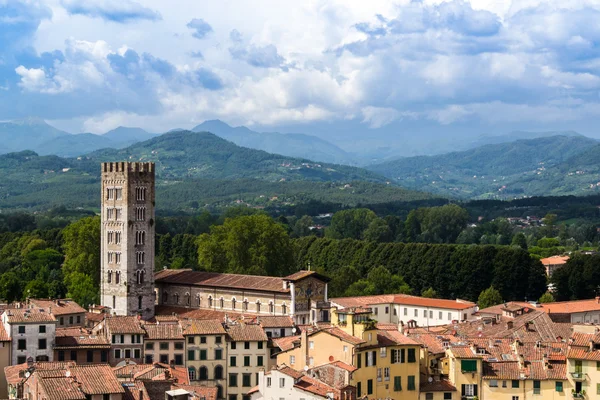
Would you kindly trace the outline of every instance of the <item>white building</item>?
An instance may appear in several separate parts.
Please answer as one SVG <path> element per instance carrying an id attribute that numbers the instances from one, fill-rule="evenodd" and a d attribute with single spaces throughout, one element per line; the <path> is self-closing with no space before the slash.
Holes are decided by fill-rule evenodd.
<path id="1" fill-rule="evenodd" d="M 478 319 L 474 314 L 477 310 L 477 304 L 459 299 L 451 300 L 428 298 L 399 294 L 392 294 L 388 295 L 380 295 L 337 298 L 331 299 L 331 304 L 339 309 L 352 308 L 370 308 L 372 312 L 371 317 L 381 323 L 399 324 L 401 322 L 407 324 L 412 321 L 418 326 L 431 326 L 451 324 L 455 321 L 464 321 Z"/>
<path id="2" fill-rule="evenodd" d="M 29 361 L 53 361 L 53 351 L 57 321 L 55 317 L 51 314 L 51 310 L 42 308 L 20 308 L 18 309 L 8 309 L 2 315 L 2 322 L 5 329 L 12 341 L 11 361 L 11 365 L 21 364 Z"/>

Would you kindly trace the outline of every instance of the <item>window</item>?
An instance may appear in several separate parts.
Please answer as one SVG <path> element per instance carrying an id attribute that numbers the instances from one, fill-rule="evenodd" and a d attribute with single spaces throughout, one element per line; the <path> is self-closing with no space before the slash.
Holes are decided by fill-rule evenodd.
<path id="1" fill-rule="evenodd" d="M 159 345 L 159 349 L 162 350 L 168 350 L 169 348 L 169 343 L 167 342 L 160 342 Z"/>
<path id="2" fill-rule="evenodd" d="M 418 317 L 418 311 L 416 308 L 414 311 L 414 316 L 417 317 Z"/>
<path id="3" fill-rule="evenodd" d="M 426 393 L 425 395 L 425 399 L 428 400 L 433 400 L 433 393 Z"/>
<path id="4" fill-rule="evenodd" d="M 145 219 L 145 214 L 146 208 L 144 207 L 137 207 L 136 210 L 136 217 L 138 221 L 144 221 Z"/>
<path id="5" fill-rule="evenodd" d="M 558 392 L 563 392 L 563 382 L 559 381 L 556 381 L 555 384 L 555 391 Z"/>
<path id="6" fill-rule="evenodd" d="M 107 363 L 108 361 L 108 351 L 104 350 L 102 350 L 100 354 L 101 356 L 101 363 Z"/>
<path id="7" fill-rule="evenodd" d="M 121 253 L 119 252 L 115 252 L 115 262 L 116 264 L 120 264 L 121 262 Z M 117 277 L 117 282 L 115 283 L 119 283 L 120 273 L 121 272 L 117 272 L 118 276 Z"/>
<path id="8" fill-rule="evenodd" d="M 188 350 L 187 355 L 188 360 L 193 361 L 195 360 L 195 350 Z"/>
<path id="9" fill-rule="evenodd" d="M 208 299 L 208 304 L 209 308 L 213 306 L 213 300 L 211 296 L 209 296 Z"/>
<path id="10" fill-rule="evenodd" d="M 107 199 L 110 200 L 114 200 L 115 198 L 115 189 L 113 188 L 108 188 L 107 191 Z"/>
<path id="11" fill-rule="evenodd" d="M 273 314 L 275 311 L 275 307 L 273 303 L 271 302 L 269 302 L 269 313 Z"/>
<path id="12" fill-rule="evenodd" d="M 120 271 L 116 271 L 118 272 L 115 272 L 115 283 L 118 284 L 120 283 Z"/>
<path id="13" fill-rule="evenodd" d="M 285 386 L 285 378 L 280 378 L 279 381 L 279 386 L 280 388 L 284 388 Z"/>
<path id="14" fill-rule="evenodd" d="M 120 359 L 121 357 L 121 350 L 119 349 L 115 349 L 114 352 L 114 358 L 116 359 Z"/>
<path id="15" fill-rule="evenodd" d="M 207 360 L 207 350 L 202 349 L 201 351 L 200 349 L 200 360 Z"/>
<path id="16" fill-rule="evenodd" d="M 220 308 L 224 308 L 224 299 L 222 296 L 219 300 L 220 304 Z"/>
<path id="17" fill-rule="evenodd" d="M 194 367 L 188 367 L 188 375 L 190 380 L 195 380 L 196 378 L 196 371 Z"/>
<path id="18" fill-rule="evenodd" d="M 244 356 L 244 366 L 246 367 L 250 366 L 250 356 Z"/>
<path id="19" fill-rule="evenodd" d="M 463 398 L 465 396 L 472 397 L 477 396 L 477 385 L 471 384 L 463 384 L 462 387 L 462 394 Z"/>
<path id="20" fill-rule="evenodd" d="M 124 357 L 127 358 L 131 358 L 131 349 L 125 349 L 124 352 Z"/>
<path id="21" fill-rule="evenodd" d="M 257 356 L 257 366 L 259 367 L 263 366 L 263 356 Z"/>
<path id="22" fill-rule="evenodd" d="M 597 384 L 597 394 L 600 394 L 600 384 Z M 562 385 L 562 382 L 561 383 Z"/>
<path id="23" fill-rule="evenodd" d="M 245 387 L 250 387 L 251 385 L 251 374 L 249 373 L 246 373 L 242 374 L 242 386 Z"/>
<path id="24" fill-rule="evenodd" d="M 237 373 L 229 373 L 229 387 L 237 387 L 238 385 L 237 381 L 238 375 Z"/>
<path id="25" fill-rule="evenodd" d="M 271 387 L 272 383 L 272 381 L 271 377 L 267 377 L 266 383 L 266 387 Z"/>
<path id="26" fill-rule="evenodd" d="M 189 336 L 187 339 L 187 343 L 190 344 L 194 344 L 195 342 L 194 338 L 193 336 Z"/>
<path id="27" fill-rule="evenodd" d="M 395 376 L 394 379 L 394 391 L 402 391 L 401 378 L 401 376 Z"/>
<path id="28" fill-rule="evenodd" d="M 217 344 L 221 344 L 222 342 L 222 337 L 220 336 L 216 336 L 215 339 L 215 343 Z"/>
<path id="29" fill-rule="evenodd" d="M 87 353 L 86 358 L 86 362 L 91 363 L 93 363 L 93 350 L 88 350 Z"/>
<path id="30" fill-rule="evenodd" d="M 313 366 L 314 364 L 314 359 L 313 357 L 309 357 L 309 362 L 308 360 L 309 366 Z"/>
<path id="31" fill-rule="evenodd" d="M 540 394 L 541 392 L 541 382 L 538 380 L 534 380 L 533 383 L 533 389 L 534 394 Z"/>
<path id="32" fill-rule="evenodd" d="M 443 312 L 440 311 L 439 314 L 439 319 L 442 320 L 443 316 Z"/>
<path id="33" fill-rule="evenodd" d="M 237 359 L 236 356 L 230 356 L 230 365 L 231 367 L 235 367 L 237 363 Z"/>
<path id="34" fill-rule="evenodd" d="M 366 354 L 365 362 L 365 366 L 367 367 L 376 365 L 376 351 L 368 351 L 364 354 Z"/>
<path id="35" fill-rule="evenodd" d="M 18 326 L 18 333 L 20 334 L 24 334 L 25 332 L 25 328 L 26 330 L 25 326 Z"/>
<path id="36" fill-rule="evenodd" d="M 160 363 L 167 364 L 169 364 L 169 359 L 168 354 L 160 354 L 159 359 Z"/>
<path id="37" fill-rule="evenodd" d="M 512 380 L 512 382 L 511 387 L 514 388 L 519 388 L 520 382 L 519 384 L 519 380 Z"/>
<path id="38" fill-rule="evenodd" d="M 145 252 L 143 251 L 138 251 L 137 253 L 136 251 L 136 256 L 137 264 L 144 264 L 145 262 Z"/>
<path id="39" fill-rule="evenodd" d="M 503 388 L 507 388 L 507 381 L 505 380 L 503 381 L 502 382 L 502 386 Z"/>
<path id="40" fill-rule="evenodd" d="M 205 336 L 201 336 L 200 339 L 200 343 L 202 344 L 206 344 L 207 342 L 207 338 Z"/>
<path id="41" fill-rule="evenodd" d="M 427 318 L 427 310 L 423 310 L 423 317 L 426 318 Z"/>
<path id="42" fill-rule="evenodd" d="M 374 315 L 378 315 L 378 308 L 376 307 L 372 310 L 374 311 Z"/>
<path id="43" fill-rule="evenodd" d="M 232 298 L 231 303 L 231 307 L 234 311 L 236 308 L 236 299 L 234 298 Z"/>
<path id="44" fill-rule="evenodd" d="M 256 309 L 257 313 L 260 313 L 261 309 L 261 305 L 260 301 L 257 301 L 256 305 Z"/>
<path id="45" fill-rule="evenodd" d="M 174 355 L 175 361 L 175 365 L 182 365 L 184 364 L 183 359 L 183 355 L 181 354 L 176 354 Z M 136 356 L 135 358 L 140 358 Z M 139 352 L 139 349 L 135 349 L 138 350 Z"/>
<path id="46" fill-rule="evenodd" d="M 295 356 L 291 355 L 290 356 L 290 365 L 294 365 L 295 363 Z"/>
<path id="47" fill-rule="evenodd" d="M 380 358 L 386 358 L 387 356 L 387 349 L 386 347 L 382 347 L 381 349 L 380 347 Z"/>
<path id="48" fill-rule="evenodd" d="M 145 276 L 144 270 L 139 270 L 137 271 L 136 272 L 136 276 L 137 284 L 140 285 L 144 283 L 144 274 Z M 189 304 L 189 299 L 188 301 L 188 306 Z"/>
<path id="49" fill-rule="evenodd" d="M 144 245 L 145 243 L 145 231 L 136 231 L 136 245 Z"/>
<path id="50" fill-rule="evenodd" d="M 237 348 L 237 344 L 236 342 L 232 342 L 230 343 L 231 349 L 235 349 Z"/>
<path id="51" fill-rule="evenodd" d="M 18 345 L 17 349 L 20 350 L 26 350 L 26 339 L 19 339 L 18 341 Z"/>
<path id="52" fill-rule="evenodd" d="M 47 341 L 44 337 L 44 339 L 38 339 L 38 347 L 40 350 L 44 350 L 47 349 Z"/>
<path id="53" fill-rule="evenodd" d="M 370 379 L 368 380 L 367 381 L 367 394 L 369 395 L 373 394 L 373 381 L 374 380 Z"/>
<path id="54" fill-rule="evenodd" d="M 77 362 L 77 352 L 76 350 L 72 350 L 70 353 L 70 356 L 71 360 Z"/>
<path id="55" fill-rule="evenodd" d="M 385 314 L 389 314 L 389 306 L 386 306 L 385 309 Z"/>
<path id="56" fill-rule="evenodd" d="M 519 396 L 512 396 L 512 400 L 519 400 Z"/>
<path id="57" fill-rule="evenodd" d="M 142 296 L 138 296 L 138 308 L 140 311 L 143 307 L 143 298 Z"/>
<path id="58" fill-rule="evenodd" d="M 309 341 L 309 349 L 314 349 L 314 341 Z"/>
<path id="59" fill-rule="evenodd" d="M 243 309 L 244 311 L 248 311 L 249 303 L 247 299 L 246 298 L 243 302 Z"/>
<path id="60" fill-rule="evenodd" d="M 263 342 L 257 342 L 257 348 L 259 349 L 263 349 Z"/>
<path id="61" fill-rule="evenodd" d="M 448 320 L 451 321 L 452 320 L 452 316 L 451 312 L 448 312 Z"/>
<path id="62" fill-rule="evenodd" d="M 26 356 L 18 356 L 17 359 L 17 364 L 22 364 L 26 362 Z"/>
<path id="63" fill-rule="evenodd" d="M 404 310 L 404 316 L 407 316 L 408 314 L 408 308 L 405 307 Z"/>
<path id="64" fill-rule="evenodd" d="M 359 368 L 359 369 L 363 366 L 361 365 L 362 363 L 362 357 L 360 353 L 359 352 L 356 356 L 357 360 L 356 362 L 357 364 L 357 368 Z"/>
<path id="65" fill-rule="evenodd" d="M 65 354 L 63 350 L 59 350 L 61 351 L 58 351 L 58 361 L 61 362 L 65 361 Z"/>
<path id="66" fill-rule="evenodd" d="M 360 397 L 361 397 L 362 393 L 362 384 L 361 382 L 357 382 L 357 396 Z"/>
<path id="67" fill-rule="evenodd" d="M 81 323 L 81 316 L 77 316 L 76 319 L 78 324 Z"/>
<path id="68" fill-rule="evenodd" d="M 245 343 L 244 341 L 244 349 L 248 350 L 249 348 L 250 350 L 250 342 L 246 341 Z"/>
<path id="69" fill-rule="evenodd" d="M 115 237 L 115 243 L 117 244 L 121 244 L 121 232 L 119 231 L 115 232 L 114 231 Z"/>
<path id="70" fill-rule="evenodd" d="M 183 350 L 184 346 L 184 343 L 182 342 L 175 342 L 174 344 L 174 348 L 177 350 Z"/>
<path id="71" fill-rule="evenodd" d="M 410 374 L 407 378 L 407 390 L 412 391 L 416 390 L 415 385 L 415 376 L 411 375 Z"/>
<path id="72" fill-rule="evenodd" d="M 46 326 L 44 325 L 40 325 L 39 328 L 39 333 L 46 333 Z"/>
<path id="73" fill-rule="evenodd" d="M 390 371 L 389 367 L 385 367 L 383 371 L 384 373 L 384 379 L 385 381 L 389 381 L 390 379 Z"/>
<path id="74" fill-rule="evenodd" d="M 416 353 L 414 348 L 409 348 L 407 351 L 408 359 L 408 363 L 415 363 L 416 361 Z"/>
<path id="75" fill-rule="evenodd" d="M 498 387 L 498 381 L 496 380 L 490 380 L 489 382 L 489 386 L 492 387 Z"/>
<path id="76" fill-rule="evenodd" d="M 452 393 L 448 392 L 447 392 L 443 394 L 445 395 L 444 396 L 443 399 L 446 400 L 452 400 Z"/>
<path id="77" fill-rule="evenodd" d="M 215 349 L 215 360 L 221 360 L 222 358 L 222 349 Z"/>
<path id="78" fill-rule="evenodd" d="M 287 313 L 287 308 L 286 304 L 282 304 L 281 308 L 283 316 L 284 315 L 288 314 Z"/>
<path id="79" fill-rule="evenodd" d="M 477 360 L 461 360 L 461 371 L 464 372 L 477 372 Z"/>
<path id="80" fill-rule="evenodd" d="M 203 366 L 199 368 L 199 380 L 207 380 L 208 378 L 208 371 L 207 367 Z"/>

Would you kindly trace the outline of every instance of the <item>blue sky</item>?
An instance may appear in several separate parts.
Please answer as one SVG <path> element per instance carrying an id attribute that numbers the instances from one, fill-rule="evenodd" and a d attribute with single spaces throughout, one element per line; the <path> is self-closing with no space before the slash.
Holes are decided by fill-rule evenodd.
<path id="1" fill-rule="evenodd" d="M 461 1 L 318 0 L 302 1 L 274 0 L 247 1 L 121 0 L 0 0 L 0 120 L 36 115 L 70 132 L 103 132 L 120 125 L 139 126 L 156 133 L 177 127 L 189 128 L 205 120 L 219 118 L 231 124 L 266 130 L 289 130 L 328 133 L 338 140 L 355 135 L 423 134 L 496 133 L 512 129 L 576 129 L 593 136 L 600 114 L 600 0 L 481 0 Z"/>

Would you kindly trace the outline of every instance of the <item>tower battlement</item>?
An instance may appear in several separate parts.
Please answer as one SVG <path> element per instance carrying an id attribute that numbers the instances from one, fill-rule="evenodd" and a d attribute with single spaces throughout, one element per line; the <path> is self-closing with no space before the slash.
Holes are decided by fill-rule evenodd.
<path id="1" fill-rule="evenodd" d="M 101 166 L 102 173 L 125 172 L 148 173 L 155 173 L 155 164 L 152 162 L 104 162 Z"/>

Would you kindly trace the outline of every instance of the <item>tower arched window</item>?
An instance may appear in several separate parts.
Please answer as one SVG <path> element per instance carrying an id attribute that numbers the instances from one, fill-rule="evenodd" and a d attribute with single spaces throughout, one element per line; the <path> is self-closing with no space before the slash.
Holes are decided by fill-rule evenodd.
<path id="1" fill-rule="evenodd" d="M 222 296 L 219 301 L 220 303 L 220 308 L 224 308 L 224 299 Z"/>
<path id="2" fill-rule="evenodd" d="M 142 307 L 143 303 L 143 298 L 142 296 L 138 296 L 138 310 L 140 310 L 144 307 Z"/>
<path id="3" fill-rule="evenodd" d="M 273 314 L 275 309 L 275 307 L 272 301 L 270 301 L 269 304 L 269 313 Z"/>
<path id="4" fill-rule="evenodd" d="M 247 299 L 244 299 L 243 304 L 243 311 L 248 311 L 249 303 Z"/>
<path id="5" fill-rule="evenodd" d="M 140 285 L 144 283 L 144 270 L 138 270 L 137 272 L 136 270 L 137 280 L 137 284 Z"/>
<path id="6" fill-rule="evenodd" d="M 120 271 L 116 271 L 115 274 L 115 283 L 118 284 L 120 283 L 120 275 L 121 275 Z"/>
<path id="7" fill-rule="evenodd" d="M 179 304 L 179 294 L 177 293 L 176 292 L 174 296 L 175 304 Z"/>
<path id="8" fill-rule="evenodd" d="M 214 371 L 214 379 L 218 380 L 223 379 L 223 367 L 220 365 L 216 365 Z"/>
<path id="9" fill-rule="evenodd" d="M 220 385 L 216 385 L 217 391 L 217 398 L 220 399 L 224 398 L 223 387 Z"/>
<path id="10" fill-rule="evenodd" d="M 162 297 L 163 303 L 163 304 L 167 304 L 168 302 L 168 293 L 169 292 L 165 291 L 163 293 L 163 299 Z"/>
<path id="11" fill-rule="evenodd" d="M 184 296 L 185 304 L 188 306 L 190 306 L 190 293 L 188 292 L 186 292 Z"/>
<path id="12" fill-rule="evenodd" d="M 285 315 L 287 314 L 287 307 L 285 303 L 283 303 L 281 307 L 282 311 L 282 314 Z"/>
<path id="13" fill-rule="evenodd" d="M 196 380 L 196 369 L 193 367 L 188 367 L 188 375 L 190 380 Z"/>
<path id="14" fill-rule="evenodd" d="M 107 283 L 112 283 L 112 270 L 108 270 L 107 275 Z"/>
<path id="15" fill-rule="evenodd" d="M 197 294 L 196 297 L 196 302 L 198 307 L 200 307 L 201 303 L 201 298 L 200 294 Z"/>
<path id="16" fill-rule="evenodd" d="M 261 312 L 261 304 L 259 299 L 256 303 L 256 312 L 259 313 Z"/>
<path id="17" fill-rule="evenodd" d="M 232 298 L 231 303 L 231 307 L 234 311 L 236 308 L 236 299 L 234 298 Z"/>
<path id="18" fill-rule="evenodd" d="M 213 300 L 212 296 L 209 296 L 208 299 L 208 304 L 209 308 L 212 308 L 213 304 Z"/>

